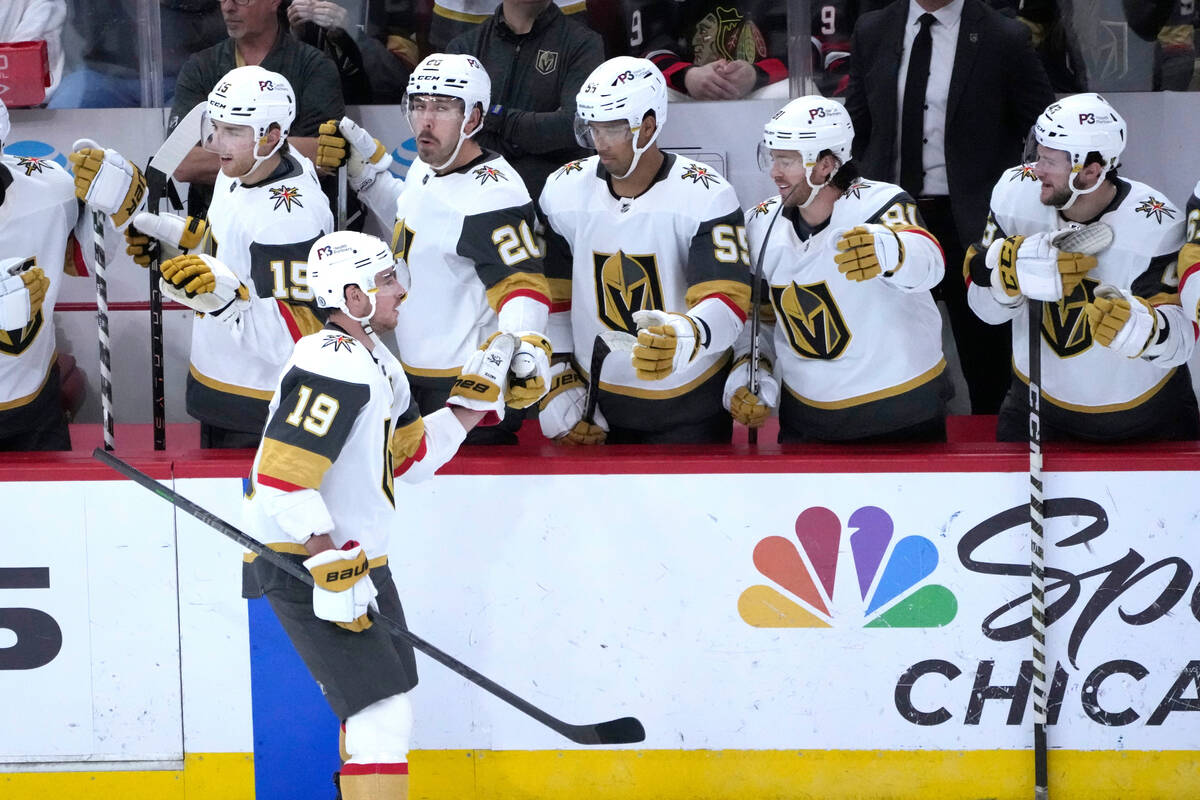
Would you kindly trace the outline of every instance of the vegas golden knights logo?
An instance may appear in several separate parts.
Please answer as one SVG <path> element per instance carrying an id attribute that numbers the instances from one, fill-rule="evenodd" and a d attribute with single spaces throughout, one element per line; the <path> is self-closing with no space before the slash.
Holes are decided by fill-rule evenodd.
<path id="1" fill-rule="evenodd" d="M 1068 358 L 1084 352 L 1093 345 L 1092 333 L 1084 310 L 1087 303 L 1092 300 L 1099 281 L 1086 277 L 1067 296 L 1056 302 L 1042 302 L 1043 312 L 1041 323 L 1042 337 L 1053 351 L 1061 358 Z"/>
<path id="2" fill-rule="evenodd" d="M 34 342 L 43 324 L 43 312 L 39 309 L 29 324 L 22 329 L 10 331 L 0 331 L 0 353 L 16 356 L 20 355 Z"/>
<path id="3" fill-rule="evenodd" d="M 770 286 L 771 298 L 778 317 L 777 324 L 782 325 L 793 350 L 802 357 L 811 359 L 832 360 L 842 355 L 851 340 L 852 336 L 826 283 L 822 282 L 802 286 L 794 282 L 784 286 Z"/>
<path id="4" fill-rule="evenodd" d="M 409 257 L 413 242 L 414 232 L 406 224 L 404 219 L 398 219 L 395 223 L 393 231 L 392 250 L 395 256 L 402 259 L 411 266 Z"/>
<path id="5" fill-rule="evenodd" d="M 663 309 L 662 291 L 655 254 L 631 255 L 619 251 L 613 254 L 593 253 L 598 314 L 602 322 L 610 329 L 634 333 L 638 329 L 632 318 L 633 311 Z"/>

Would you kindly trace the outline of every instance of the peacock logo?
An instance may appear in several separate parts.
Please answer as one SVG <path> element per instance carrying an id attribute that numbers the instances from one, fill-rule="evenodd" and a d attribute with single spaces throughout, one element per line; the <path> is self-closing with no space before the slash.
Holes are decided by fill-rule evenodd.
<path id="1" fill-rule="evenodd" d="M 895 541 L 893 517 L 877 506 L 863 506 L 852 513 L 845 528 L 834 511 L 820 506 L 804 509 L 795 520 L 795 535 L 799 545 L 783 536 L 768 536 L 757 543 L 752 560 L 759 572 L 779 586 L 753 585 L 739 596 L 738 613 L 749 626 L 772 628 L 830 628 L 856 613 L 845 610 L 852 605 L 862 609 L 863 628 L 915 628 L 940 627 L 951 623 L 957 612 L 957 597 L 946 587 L 925 582 L 938 566 L 938 550 L 926 536 L 910 535 Z M 858 601 L 852 602 L 841 596 L 834 602 L 839 562 L 848 560 L 853 564 Z M 848 530 L 849 553 L 841 546 Z M 849 587 L 839 589 L 844 596 Z"/>

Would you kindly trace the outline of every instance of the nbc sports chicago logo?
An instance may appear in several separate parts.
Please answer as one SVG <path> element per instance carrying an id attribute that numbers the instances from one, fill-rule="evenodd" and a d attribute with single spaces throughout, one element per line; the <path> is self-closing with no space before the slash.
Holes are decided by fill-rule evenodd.
<path id="1" fill-rule="evenodd" d="M 932 540 L 920 535 L 898 535 L 893 519 L 882 507 L 864 506 L 851 513 L 844 524 L 829 508 L 817 506 L 804 509 L 795 519 L 794 538 L 774 535 L 759 540 L 753 551 L 753 562 L 758 571 L 775 585 L 753 585 L 743 591 L 738 600 L 739 616 L 751 626 L 767 628 L 825 628 L 858 625 L 868 628 L 925 628 L 946 626 L 954 619 L 958 609 L 957 598 L 949 589 L 930 580 L 939 563 L 938 551 Z M 853 569 L 853 592 L 845 575 L 839 585 L 839 569 Z M 844 554 L 843 541 L 848 538 L 849 554 Z"/>

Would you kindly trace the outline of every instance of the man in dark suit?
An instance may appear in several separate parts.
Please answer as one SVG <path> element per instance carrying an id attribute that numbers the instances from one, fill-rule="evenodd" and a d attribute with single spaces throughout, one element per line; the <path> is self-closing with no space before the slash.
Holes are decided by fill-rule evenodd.
<path id="1" fill-rule="evenodd" d="M 1003 171 L 1021 161 L 1024 141 L 1035 119 L 1054 98 L 1046 73 L 1031 44 L 1029 28 L 976 0 L 901 0 L 859 18 L 852 37 L 850 79 L 845 102 L 856 130 L 853 153 L 865 178 L 898 183 L 914 197 L 928 228 L 939 238 L 946 256 L 946 275 L 939 289 L 947 308 L 974 413 L 996 413 L 1007 389 L 1011 346 L 1007 326 L 985 326 L 968 310 L 962 266 L 966 245 L 979 238 L 986 220 L 990 191 Z"/>

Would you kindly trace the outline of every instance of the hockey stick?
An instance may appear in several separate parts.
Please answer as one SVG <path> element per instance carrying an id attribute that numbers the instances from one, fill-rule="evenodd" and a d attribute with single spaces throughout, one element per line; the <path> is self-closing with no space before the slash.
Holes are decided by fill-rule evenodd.
<path id="1" fill-rule="evenodd" d="M 1035 800 L 1048 800 L 1047 699 L 1048 700 L 1045 605 L 1045 552 L 1043 486 L 1043 466 L 1040 421 L 1041 345 L 1042 300 L 1028 300 L 1028 349 L 1029 371 L 1028 401 L 1029 405 L 1031 571 L 1032 580 L 1031 611 L 1033 650 L 1033 673 L 1032 682 L 1034 727 Z M 1087 226 L 1062 232 L 1052 237 L 1051 244 L 1062 251 L 1094 255 L 1102 251 L 1113 242 L 1113 229 L 1105 223 L 1099 222 Z"/>
<path id="2" fill-rule="evenodd" d="M 104 450 L 111 451 L 115 446 L 113 404 L 111 375 L 111 352 L 110 348 L 106 270 L 105 231 L 106 224 L 104 211 L 93 210 L 92 219 L 94 250 L 94 266 L 96 282 L 98 336 L 100 360 L 99 364 L 103 426 Z"/>
<path id="3" fill-rule="evenodd" d="M 797 183 L 780 200 L 780 205 L 767 227 L 757 257 L 754 262 L 751 292 L 751 316 L 749 382 L 746 388 L 757 397 L 760 390 L 759 365 L 760 350 L 759 337 L 761 326 L 761 317 L 760 313 L 763 260 L 771 232 L 776 222 L 781 215 L 787 201 L 801 184 Z M 757 445 L 757 428 L 748 428 L 748 444 Z M 819 191 L 820 187 L 815 187 L 811 191 Z"/>
<path id="4" fill-rule="evenodd" d="M 393 635 L 403 640 L 441 664 L 575 743 L 590 745 L 628 744 L 644 741 L 645 733 L 642 723 L 635 717 L 625 717 L 595 724 L 573 725 L 556 718 L 467 666 L 410 631 L 399 623 L 380 613 L 372 612 L 373 620 L 382 625 Z M 299 564 L 272 550 L 232 525 L 104 450 L 96 448 L 92 454 L 96 459 L 164 499 L 310 587 L 313 583 L 312 575 Z"/>
<path id="5" fill-rule="evenodd" d="M 347 190 L 348 192 L 346 166 L 347 165 L 343 164 L 337 168 L 336 203 L 336 230 L 340 231 L 346 230 L 347 224 Z"/>
<path id="6" fill-rule="evenodd" d="M 183 117 L 148 163 L 145 173 L 147 185 L 147 210 L 157 215 L 168 182 L 175 171 L 200 139 L 201 120 L 206 103 L 199 103 Z M 149 291 L 152 398 L 154 450 L 165 450 L 165 408 L 164 341 L 160 279 L 160 260 L 161 248 L 157 240 L 151 240 L 148 270 Z"/>
<path id="7" fill-rule="evenodd" d="M 604 362 L 611 352 L 632 353 L 636 338 L 630 334 L 620 331 L 607 330 L 597 334 L 594 340 L 589 373 L 589 381 L 585 397 L 585 405 L 582 421 L 593 425 L 599 397 L 600 377 Z"/>
<path id="8" fill-rule="evenodd" d="M 111 357 L 106 270 L 107 264 L 105 244 L 106 214 L 99 210 L 92 210 L 91 215 L 93 238 L 94 267 L 96 283 L 98 338 L 99 342 L 99 363 L 104 449 L 110 451 L 114 449 L 115 443 L 111 373 Z M 79 139 L 71 146 L 74 151 L 87 148 L 102 149 L 97 143 L 89 139 Z"/>

